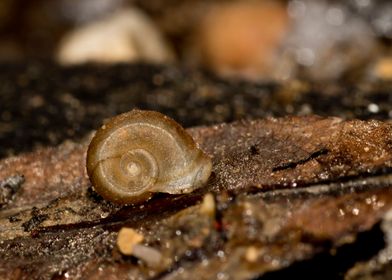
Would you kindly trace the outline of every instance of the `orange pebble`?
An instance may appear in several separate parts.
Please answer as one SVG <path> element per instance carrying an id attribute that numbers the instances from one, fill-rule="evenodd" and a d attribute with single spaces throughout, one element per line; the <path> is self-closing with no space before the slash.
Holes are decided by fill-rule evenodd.
<path id="1" fill-rule="evenodd" d="M 288 27 L 288 17 L 285 6 L 272 2 L 262 2 L 247 1 L 243 2 L 235 2 L 223 4 L 212 7 L 203 19 L 199 31 L 199 46 L 203 62 L 213 69 L 222 74 L 238 73 L 248 75 L 256 75 L 267 71 L 285 34 Z"/>

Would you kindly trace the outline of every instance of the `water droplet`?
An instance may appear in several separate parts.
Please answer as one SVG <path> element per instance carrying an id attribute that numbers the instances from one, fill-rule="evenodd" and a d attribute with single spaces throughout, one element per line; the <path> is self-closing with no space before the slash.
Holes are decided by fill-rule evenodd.
<path id="1" fill-rule="evenodd" d="M 373 103 L 369 104 L 367 108 L 370 113 L 378 113 L 379 111 L 379 106 L 376 104 Z"/>
<path id="2" fill-rule="evenodd" d="M 223 258 L 225 256 L 225 252 L 221 250 L 220 249 L 217 253 L 217 255 L 219 258 Z"/>
<path id="3" fill-rule="evenodd" d="M 190 250 L 186 250 L 185 253 L 186 256 L 189 257 L 192 255 L 192 251 Z"/>
<path id="4" fill-rule="evenodd" d="M 177 271 L 178 274 L 180 274 L 184 273 L 184 268 L 180 267 Z"/>
<path id="5" fill-rule="evenodd" d="M 298 63 L 304 66 L 312 66 L 314 63 L 315 59 L 315 55 L 312 49 L 308 48 L 301 48 L 296 51 L 296 59 Z"/>
<path id="6" fill-rule="evenodd" d="M 228 279 L 228 275 L 227 274 L 223 272 L 219 272 L 217 275 L 217 279 L 222 280 Z"/>
<path id="7" fill-rule="evenodd" d="M 291 17 L 296 18 L 300 17 L 304 15 L 306 11 L 306 6 L 304 2 L 295 0 L 296 1 L 290 1 L 288 5 L 288 10 L 287 8 L 288 13 Z"/>

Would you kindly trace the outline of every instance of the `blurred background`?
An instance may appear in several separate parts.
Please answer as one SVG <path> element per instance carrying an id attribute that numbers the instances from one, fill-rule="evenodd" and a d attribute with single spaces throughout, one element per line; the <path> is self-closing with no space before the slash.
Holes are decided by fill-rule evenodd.
<path id="1" fill-rule="evenodd" d="M 57 145 L 68 139 L 78 141 L 102 124 L 105 119 L 134 108 L 157 110 L 172 117 L 186 127 L 235 121 L 241 119 L 313 114 L 346 118 L 392 120 L 392 1 L 348 0 L 344 1 L 320 0 L 231 0 L 11 0 L 1 0 L 0 6 L 0 158 L 42 146 Z"/>
<path id="2" fill-rule="evenodd" d="M 224 77 L 238 77 L 254 80 L 272 79 L 281 81 L 301 77 L 318 80 L 326 80 L 346 78 L 392 79 L 392 57 L 391 50 L 392 28 L 392 3 L 388 1 L 362 0 L 332 1 L 315 0 L 269 1 L 169 0 L 140 1 L 132 0 L 2 0 L 0 4 L 0 62 L 13 62 L 33 58 L 53 60 L 64 66 L 87 63 L 104 63 L 108 64 L 141 61 L 156 63 L 175 63 L 204 68 Z"/>

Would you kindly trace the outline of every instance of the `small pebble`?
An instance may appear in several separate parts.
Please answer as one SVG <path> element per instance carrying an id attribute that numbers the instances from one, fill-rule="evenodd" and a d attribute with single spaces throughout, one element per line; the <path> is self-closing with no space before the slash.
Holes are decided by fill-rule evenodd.
<path id="1" fill-rule="evenodd" d="M 215 201 L 214 197 L 211 193 L 207 193 L 203 198 L 200 209 L 200 213 L 213 217 L 215 216 Z"/>
<path id="2" fill-rule="evenodd" d="M 117 241 L 117 246 L 121 253 L 125 255 L 131 255 L 133 254 L 133 250 L 136 244 L 138 244 L 144 240 L 143 236 L 135 231 L 134 229 L 130 228 L 122 227 L 118 234 Z"/>
<path id="3" fill-rule="evenodd" d="M 136 244 L 133 249 L 133 251 L 132 255 L 143 261 L 150 267 L 157 267 L 161 264 L 162 260 L 162 255 L 157 249 L 139 244 Z"/>
<path id="4" fill-rule="evenodd" d="M 245 258 L 247 261 L 252 263 L 257 261 L 259 254 L 259 250 L 257 248 L 253 246 L 249 246 L 246 251 L 245 256 Z"/>
<path id="5" fill-rule="evenodd" d="M 142 12 L 136 9 L 129 9 L 115 13 L 111 16 L 79 27 L 65 35 L 59 46 L 57 54 L 57 59 L 60 64 L 65 65 L 81 64 L 89 62 L 100 63 L 120 63 L 136 61 L 144 61 L 160 63 L 173 61 L 174 55 L 158 29 L 148 17 Z"/>
<path id="6" fill-rule="evenodd" d="M 147 246 L 140 244 L 144 239 L 143 235 L 137 233 L 134 229 L 130 228 L 123 227 L 118 233 L 117 242 L 117 246 L 120 252 L 125 255 L 131 255 L 141 260 L 145 263 L 150 267 L 156 267 L 160 265 L 162 259 L 162 255 L 157 249 Z"/>

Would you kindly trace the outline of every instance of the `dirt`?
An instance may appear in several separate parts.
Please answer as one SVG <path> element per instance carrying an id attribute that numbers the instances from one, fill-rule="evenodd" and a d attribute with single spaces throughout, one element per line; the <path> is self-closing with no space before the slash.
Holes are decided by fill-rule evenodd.
<path id="1" fill-rule="evenodd" d="M 388 83 L 372 82 L 333 84 L 319 84 L 303 81 L 293 81 L 285 84 L 269 83 L 255 83 L 238 80 L 222 80 L 207 72 L 176 67 L 141 64 L 110 66 L 84 66 L 69 68 L 63 68 L 47 62 L 32 62 L 24 64 L 0 65 L 0 78 L 3 82 L 0 87 L 0 93 L 2 97 L 0 120 L 0 158 L 10 155 L 44 146 L 55 146 L 67 139 L 79 141 L 102 124 L 103 120 L 134 108 L 156 110 L 172 117 L 185 127 L 214 124 L 242 119 L 250 119 L 270 116 L 301 115 L 316 114 L 326 116 L 338 116 L 351 119 L 388 119 L 392 111 Z"/>

